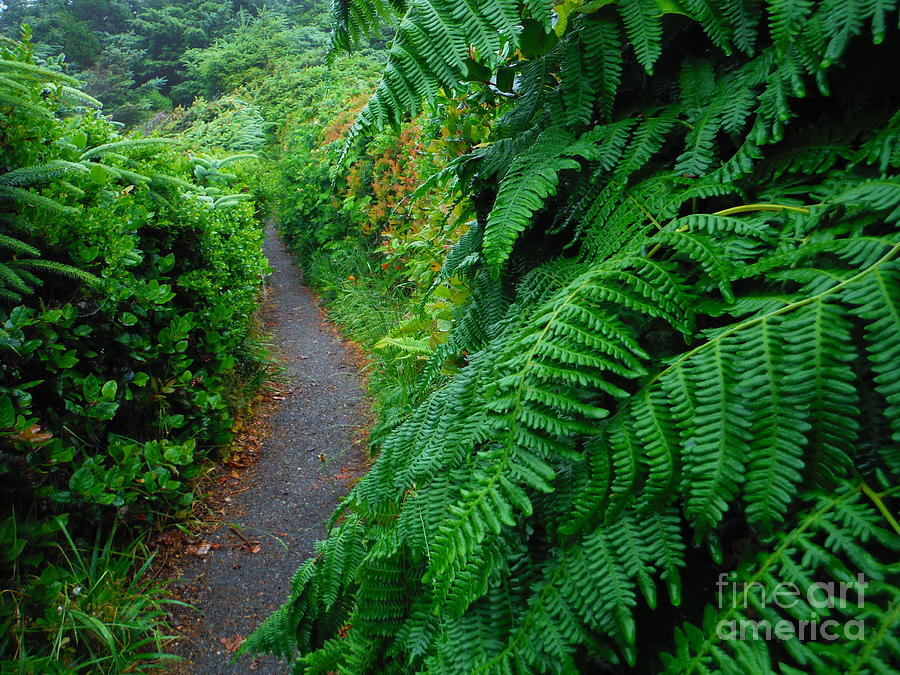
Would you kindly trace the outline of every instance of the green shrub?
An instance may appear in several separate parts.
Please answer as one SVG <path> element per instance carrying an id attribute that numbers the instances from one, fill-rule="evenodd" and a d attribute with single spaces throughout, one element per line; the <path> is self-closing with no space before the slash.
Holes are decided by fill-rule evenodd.
<path id="1" fill-rule="evenodd" d="M 157 514 L 185 513 L 193 501 L 193 481 L 203 470 L 203 458 L 229 443 L 241 380 L 253 381 L 259 362 L 249 338 L 260 278 L 267 267 L 261 249 L 262 233 L 252 204 L 221 180 L 197 179 L 204 164 L 168 139 L 123 136 L 63 74 L 35 66 L 28 41 L 4 47 L 0 56 L 0 401 L 0 471 L 6 484 L 0 504 L 0 572 L 6 581 L 27 583 L 28 606 L 40 605 L 43 590 L 50 592 L 39 571 L 49 565 L 60 571 L 53 583 L 71 584 L 56 545 L 62 533 L 51 524 L 68 515 L 67 535 L 75 542 L 105 523 L 145 524 Z M 31 656 L 41 659 L 59 648 L 37 618 L 27 614 L 14 620 Z M 0 599 L 0 622 L 13 621 L 21 604 L 15 592 Z M 109 672 L 119 672 L 123 659 L 91 649 L 80 656 L 110 663 Z M 1 659 L 24 658 L 23 645 L 7 641 Z"/>

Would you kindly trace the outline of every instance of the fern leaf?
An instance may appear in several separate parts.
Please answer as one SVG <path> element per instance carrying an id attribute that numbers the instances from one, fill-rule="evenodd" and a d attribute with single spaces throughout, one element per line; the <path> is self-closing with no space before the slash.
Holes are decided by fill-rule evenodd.
<path id="1" fill-rule="evenodd" d="M 653 67 L 661 52 L 661 42 L 662 32 L 659 14 L 659 6 L 655 0 L 620 0 L 615 4 L 620 14 L 628 36 L 635 50 L 638 61 L 649 74 L 653 74 Z"/>
<path id="2" fill-rule="evenodd" d="M 737 493 L 749 448 L 748 439 L 751 424 L 749 413 L 736 390 L 737 376 L 735 365 L 738 343 L 728 338 L 715 341 L 711 348 L 698 352 L 685 367 L 694 387 L 695 407 L 691 433 L 685 442 L 684 461 L 687 496 L 685 509 L 699 534 L 716 526 Z"/>
<path id="3" fill-rule="evenodd" d="M 633 420 L 632 424 L 635 436 L 643 448 L 642 459 L 646 464 L 647 477 L 642 487 L 639 508 L 648 510 L 657 508 L 672 498 L 680 473 L 680 459 L 678 451 L 678 437 L 673 420 L 667 409 L 667 402 L 662 392 L 646 390 L 631 400 L 630 410 Z"/>
<path id="4" fill-rule="evenodd" d="M 79 211 L 77 208 L 61 204 L 55 200 L 22 188 L 0 184 L 0 197 L 4 198 L 35 208 L 44 209 L 50 212 L 65 216 L 70 216 L 77 215 Z"/>
<path id="5" fill-rule="evenodd" d="M 580 35 L 584 48 L 584 71 L 593 91 L 599 92 L 598 108 L 602 120 L 608 120 L 611 116 L 622 77 L 621 29 L 615 20 L 590 17 L 583 24 Z"/>
<path id="6" fill-rule="evenodd" d="M 873 267 L 858 283 L 850 284 L 844 294 L 844 299 L 857 306 L 856 313 L 868 322 L 866 327 L 867 353 L 872 369 L 875 373 L 876 390 L 882 395 L 888 404 L 885 414 L 891 426 L 894 441 L 900 440 L 900 379 L 896 366 L 900 357 L 900 275 L 896 261 Z"/>
<path id="7" fill-rule="evenodd" d="M 786 393 L 784 381 L 789 371 L 781 355 L 784 350 L 785 331 L 783 322 L 776 318 L 759 323 L 759 329 L 750 333 L 739 356 L 743 364 L 741 386 L 746 391 L 751 423 L 750 440 L 746 461 L 747 474 L 743 495 L 747 504 L 746 511 L 749 521 L 767 533 L 783 519 L 801 483 L 801 473 L 804 467 L 803 450 L 806 442 L 805 433 L 811 427 L 804 419 L 804 410 L 792 403 Z"/>
<path id="8" fill-rule="evenodd" d="M 792 314 L 785 323 L 783 333 L 786 344 L 785 360 L 792 366 L 784 379 L 784 387 L 796 392 L 798 404 L 808 406 L 808 421 L 812 426 L 810 433 L 813 447 L 818 454 L 815 464 L 815 480 L 824 486 L 834 485 L 838 477 L 846 475 L 856 446 L 859 432 L 858 415 L 858 394 L 853 384 L 855 377 L 850 364 L 857 357 L 851 336 L 852 328 L 841 307 L 821 299 Z"/>
<path id="9" fill-rule="evenodd" d="M 545 199 L 555 193 L 558 182 L 558 171 L 578 168 L 578 162 L 564 154 L 572 142 L 572 136 L 558 129 L 550 129 L 541 135 L 530 152 L 514 162 L 501 182 L 494 207 L 489 215 L 484 234 L 484 255 L 489 265 L 498 268 L 508 259 L 517 235 L 527 227 L 533 214 L 541 208 Z"/>
<path id="10" fill-rule="evenodd" d="M 567 126 L 584 125 L 589 123 L 592 116 L 594 105 L 593 89 L 591 80 L 583 76 L 586 70 L 587 59 L 581 48 L 580 43 L 574 40 L 567 40 L 562 47 L 562 67 L 560 73 L 561 80 L 560 87 L 565 122 Z"/>
<path id="11" fill-rule="evenodd" d="M 81 154 L 79 159 L 83 162 L 105 154 L 138 149 L 149 147 L 170 146 L 179 145 L 181 142 L 175 139 L 163 138 L 145 138 L 143 139 L 130 139 L 108 143 L 90 149 Z"/>
<path id="12" fill-rule="evenodd" d="M 11 186 L 21 186 L 47 182 L 72 172 L 86 170 L 82 165 L 61 160 L 55 160 L 44 165 L 34 165 L 16 169 L 0 176 L 0 184 Z"/>
<path id="13" fill-rule="evenodd" d="M 31 256 L 39 256 L 40 252 L 35 248 L 29 244 L 16 238 L 6 235 L 0 233 L 0 247 L 5 248 L 16 253 L 24 253 Z"/>

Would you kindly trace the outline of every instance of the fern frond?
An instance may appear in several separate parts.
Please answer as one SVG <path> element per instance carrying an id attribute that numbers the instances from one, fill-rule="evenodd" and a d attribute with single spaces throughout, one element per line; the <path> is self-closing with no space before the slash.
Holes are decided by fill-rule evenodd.
<path id="1" fill-rule="evenodd" d="M 509 256 L 516 236 L 528 226 L 534 212 L 540 209 L 545 199 L 555 193 L 558 182 L 557 173 L 562 170 L 578 168 L 579 163 L 565 154 L 571 149 L 573 138 L 561 129 L 549 129 L 536 140 L 531 152 L 515 161 L 509 168 L 500 185 L 496 201 L 486 224 L 484 234 L 484 254 L 488 264 L 496 268 L 500 267 Z"/>
<path id="2" fill-rule="evenodd" d="M 622 41 L 620 26 L 614 20 L 588 17 L 580 28 L 580 36 L 585 54 L 584 73 L 582 77 L 586 77 L 595 92 L 599 93 L 597 106 L 602 120 L 606 121 L 610 118 L 621 81 L 623 60 L 620 46 Z"/>
<path id="3" fill-rule="evenodd" d="M 99 285 L 101 282 L 100 278 L 91 273 L 73 266 L 54 261 L 37 259 L 24 259 L 17 261 L 17 264 L 33 269 L 41 270 L 83 282 L 92 285 Z"/>
<path id="4" fill-rule="evenodd" d="M 55 82 L 64 83 L 71 86 L 79 86 L 79 81 L 58 71 L 47 68 L 30 63 L 0 58 L 0 70 L 6 71 L 8 77 L 19 77 L 38 82 Z"/>
<path id="5" fill-rule="evenodd" d="M 900 441 L 900 379 L 896 366 L 900 357 L 900 268 L 896 262 L 888 262 L 876 268 L 858 282 L 848 285 L 842 298 L 858 307 L 855 312 L 866 321 L 867 354 L 875 377 L 876 389 L 884 398 L 888 405 L 884 413 L 892 429 L 894 441 Z"/>
<path id="6" fill-rule="evenodd" d="M 29 244 L 21 240 L 8 235 L 0 234 L 0 246 L 15 253 L 24 253 L 30 256 L 39 256 L 40 254 L 38 250 Z"/>
<path id="7" fill-rule="evenodd" d="M 149 147 L 170 146 L 175 146 L 182 143 L 176 139 L 164 138 L 144 138 L 142 139 L 128 139 L 104 144 L 90 149 L 81 154 L 80 159 L 83 162 L 100 156 L 104 154 L 140 149 Z"/>
<path id="8" fill-rule="evenodd" d="M 64 216 L 71 216 L 75 215 L 80 211 L 75 207 L 67 206 L 59 203 L 55 200 L 25 189 L 13 186 L 0 184 L 0 198 L 8 199 L 30 207 L 41 209 Z"/>
<path id="9" fill-rule="evenodd" d="M 45 165 L 35 165 L 16 169 L 0 176 L 0 185 L 17 186 L 33 185 L 37 183 L 43 183 L 55 179 L 73 172 L 83 172 L 87 170 L 80 164 L 59 160 L 55 160 Z"/>
<path id="10" fill-rule="evenodd" d="M 882 634 L 900 618 L 896 589 L 870 583 L 884 577 L 888 565 L 875 559 L 861 560 L 859 552 L 838 543 L 852 540 L 876 538 L 888 542 L 888 549 L 896 554 L 900 540 L 884 531 L 879 524 L 880 517 L 872 505 L 860 504 L 860 490 L 846 488 L 835 495 L 804 494 L 806 509 L 796 526 L 787 532 L 771 536 L 771 553 L 762 553 L 732 575 L 721 575 L 728 580 L 719 590 L 715 606 L 707 605 L 701 627 L 687 624 L 675 631 L 675 652 L 664 656 L 666 672 L 675 673 L 709 672 L 713 667 L 729 671 L 752 666 L 754 672 L 776 673 L 766 636 L 771 636 L 774 625 L 787 624 L 796 632 L 798 617 L 816 617 L 819 626 L 839 627 L 845 622 L 859 622 L 858 600 L 864 596 L 868 608 L 864 622 L 875 619 L 876 633 L 871 642 L 849 639 L 817 642 L 816 628 L 805 621 L 814 638 L 786 640 L 782 643 L 796 662 L 812 666 L 814 672 L 847 672 L 886 660 L 895 645 Z M 813 589 L 817 571 L 842 583 L 840 594 L 823 603 L 809 594 L 799 593 L 787 603 L 778 600 L 774 594 L 787 583 L 803 589 Z M 861 569 L 866 571 L 860 580 L 855 571 Z"/>
<path id="11" fill-rule="evenodd" d="M 626 33 L 634 48 L 638 61 L 649 74 L 653 74 L 653 67 L 661 52 L 662 31 L 659 6 L 655 0 L 619 0 L 616 4 L 626 30 Z"/>

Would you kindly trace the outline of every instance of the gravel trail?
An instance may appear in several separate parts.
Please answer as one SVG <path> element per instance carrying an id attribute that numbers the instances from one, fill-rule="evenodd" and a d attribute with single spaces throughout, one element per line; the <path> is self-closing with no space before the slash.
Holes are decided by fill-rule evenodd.
<path id="1" fill-rule="evenodd" d="M 262 317 L 271 332 L 275 353 L 284 364 L 287 394 L 269 421 L 271 431 L 263 441 L 258 461 L 243 473 L 231 497 L 225 524 L 203 539 L 212 546 L 207 554 L 191 556 L 176 587 L 203 614 L 179 612 L 177 631 L 187 636 L 174 650 L 187 660 L 176 665 L 172 672 L 205 675 L 252 672 L 266 675 L 289 672 L 288 666 L 275 660 L 242 658 L 235 666 L 228 666 L 232 649 L 284 600 L 294 571 L 312 551 L 314 541 L 324 538 L 326 521 L 340 497 L 346 493 L 347 467 L 356 475 L 363 464 L 359 428 L 367 422 L 362 382 L 349 350 L 322 317 L 312 292 L 301 283 L 301 274 L 270 223 L 264 248 L 272 267 L 270 301 Z"/>

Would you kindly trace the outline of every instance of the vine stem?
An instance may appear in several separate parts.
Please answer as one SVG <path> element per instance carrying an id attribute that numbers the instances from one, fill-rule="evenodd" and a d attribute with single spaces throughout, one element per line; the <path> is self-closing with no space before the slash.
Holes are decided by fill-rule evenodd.
<path id="1" fill-rule="evenodd" d="M 810 208 L 770 203 L 756 203 L 736 206 L 715 212 L 710 215 L 723 217 L 750 212 L 761 211 L 788 211 L 806 214 L 810 213 Z M 660 231 L 664 230 L 657 221 L 638 203 L 639 208 L 647 215 Z M 647 257 L 652 257 L 659 249 L 663 244 L 658 243 L 648 252 Z M 676 229 L 676 232 L 685 232 L 689 229 L 686 225 Z"/>
<path id="2" fill-rule="evenodd" d="M 863 480 L 860 485 L 861 490 L 872 502 L 878 509 L 894 531 L 900 536 L 900 525 L 896 519 L 884 503 L 882 498 L 885 493 L 877 493 Z"/>
<path id="3" fill-rule="evenodd" d="M 810 214 L 810 208 L 804 207 L 794 206 L 770 203 L 757 203 L 737 206 L 718 211 L 712 214 L 716 216 L 729 216 L 748 212 L 763 211 L 788 211 L 800 213 L 806 215 Z"/>

